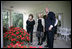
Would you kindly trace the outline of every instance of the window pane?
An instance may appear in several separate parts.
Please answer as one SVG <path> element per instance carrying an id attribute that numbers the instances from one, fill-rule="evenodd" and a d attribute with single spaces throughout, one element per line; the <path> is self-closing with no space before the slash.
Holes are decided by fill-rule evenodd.
<path id="1" fill-rule="evenodd" d="M 17 13 L 13 13 L 13 17 L 12 15 L 13 19 L 13 24 L 15 27 L 19 27 L 23 28 L 23 14 Z"/>
<path id="2" fill-rule="evenodd" d="M 7 10 L 3 10 L 2 14 L 3 16 L 3 32 L 5 33 L 8 29 L 8 23 L 9 11 Z"/>
<path id="3" fill-rule="evenodd" d="M 10 13 L 6 10 L 5 10 L 2 12 L 3 16 L 3 27 L 8 29 L 8 13 Z"/>

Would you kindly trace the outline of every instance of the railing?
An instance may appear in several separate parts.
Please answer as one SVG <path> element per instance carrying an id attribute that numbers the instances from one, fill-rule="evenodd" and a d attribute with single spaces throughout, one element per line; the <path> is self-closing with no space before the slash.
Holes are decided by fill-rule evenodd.
<path id="1" fill-rule="evenodd" d="M 71 35 L 71 29 L 62 27 L 58 27 L 57 29 L 57 33 L 61 35 L 60 38 L 59 39 L 65 39 L 66 41 L 71 38 L 67 37 L 70 35 Z M 61 36 L 65 36 L 63 38 Z"/>

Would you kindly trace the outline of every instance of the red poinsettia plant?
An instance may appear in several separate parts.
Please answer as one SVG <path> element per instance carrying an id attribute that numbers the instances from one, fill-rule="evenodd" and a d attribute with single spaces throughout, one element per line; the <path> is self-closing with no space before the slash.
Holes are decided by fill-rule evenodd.
<path id="1" fill-rule="evenodd" d="M 3 36 L 5 40 L 9 40 L 10 42 L 10 44 L 14 44 L 18 43 L 21 44 L 28 43 L 30 39 L 29 40 L 29 35 L 24 29 L 17 27 L 11 26 L 9 31 L 4 33 L 4 36 Z"/>
<path id="2" fill-rule="evenodd" d="M 5 48 L 37 48 L 36 46 L 25 45 L 28 44 L 29 44 L 30 39 L 29 38 L 29 34 L 23 29 L 19 27 L 17 27 L 11 26 L 10 28 L 9 26 L 9 31 L 5 32 L 3 35 L 4 40 L 8 40 L 10 43 L 6 46 L 2 47 Z M 39 46 L 38 48 L 41 48 L 43 47 Z"/>

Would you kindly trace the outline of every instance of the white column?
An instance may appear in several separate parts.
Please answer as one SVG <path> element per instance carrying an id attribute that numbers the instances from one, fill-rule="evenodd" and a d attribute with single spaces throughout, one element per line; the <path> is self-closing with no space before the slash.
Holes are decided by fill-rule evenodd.
<path id="1" fill-rule="evenodd" d="M 28 15 L 24 13 L 23 14 L 23 29 L 27 30 L 26 29 L 26 22 L 28 18 Z"/>
<path id="2" fill-rule="evenodd" d="M 23 30 L 24 28 L 24 13 L 23 15 Z"/>
<path id="3" fill-rule="evenodd" d="M 8 27 L 10 27 L 10 9 L 9 11 L 8 22 Z"/>
<path id="4" fill-rule="evenodd" d="M 11 11 L 9 9 L 9 13 L 8 22 L 10 28 L 11 25 Z"/>
<path id="5" fill-rule="evenodd" d="M 12 18 L 12 11 L 13 10 L 9 9 L 9 14 L 8 19 L 9 27 L 13 25 L 13 24 L 12 21 L 13 23 Z"/>
<path id="6" fill-rule="evenodd" d="M 1 3 L 1 48 L 3 48 L 3 21 L 2 10 L 2 1 Z"/>

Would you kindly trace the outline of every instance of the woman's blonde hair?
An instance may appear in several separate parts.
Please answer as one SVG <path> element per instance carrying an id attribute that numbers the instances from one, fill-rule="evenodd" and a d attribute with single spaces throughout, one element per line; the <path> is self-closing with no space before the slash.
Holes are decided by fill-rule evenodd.
<path id="1" fill-rule="evenodd" d="M 43 17 L 42 13 L 41 12 L 37 14 L 37 15 L 39 19 L 39 15 L 40 13 L 42 18 Z"/>

